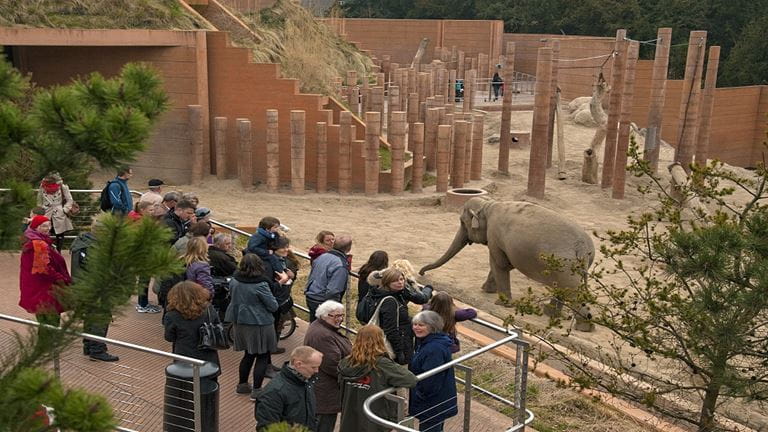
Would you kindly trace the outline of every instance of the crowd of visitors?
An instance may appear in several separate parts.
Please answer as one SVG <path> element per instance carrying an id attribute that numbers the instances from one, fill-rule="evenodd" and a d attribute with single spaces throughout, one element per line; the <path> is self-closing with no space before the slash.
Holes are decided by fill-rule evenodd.
<path id="1" fill-rule="evenodd" d="M 308 308 L 310 324 L 302 345 L 294 349 L 285 365 L 272 365 L 272 355 L 286 351 L 277 345 L 284 324 L 295 318 L 293 286 L 301 266 L 276 216 L 264 217 L 240 254 L 229 232 L 215 232 L 210 221 L 212 210 L 200 206 L 196 195 L 163 192 L 164 182 L 155 178 L 148 182 L 149 190 L 134 204 L 127 184 L 134 172 L 123 166 L 106 186 L 101 200 L 108 200 L 107 211 L 133 219 L 152 218 L 169 228 L 169 243 L 184 264 L 184 273 L 163 278 L 138 281 L 138 313 L 163 313 L 164 336 L 175 353 L 210 362 L 220 367 L 219 352 L 200 346 L 200 328 L 206 323 L 221 320 L 231 326 L 232 350 L 243 353 L 238 370 L 237 394 L 249 395 L 254 402 L 258 430 L 281 421 L 302 425 L 316 432 L 334 432 L 338 423 L 341 431 L 388 430 L 370 422 L 361 409 L 365 399 L 386 387 L 408 388 L 409 413 L 420 420 L 420 430 L 442 432 L 444 420 L 457 414 L 455 379 L 451 368 L 419 382 L 415 376 L 448 362 L 460 348 L 455 323 L 476 317 L 474 309 L 457 309 L 450 295 L 418 282 L 412 265 L 406 260 L 390 261 L 386 251 L 375 251 L 359 269 L 355 315 L 362 327 L 353 342 L 342 327 L 348 311 L 343 302 L 350 294 L 352 236 L 322 230 L 309 250 L 310 268 L 303 294 Z M 32 211 L 24 236 L 20 272 L 20 305 L 43 323 L 57 325 L 62 310 L 61 295 L 73 281 L 60 250 L 64 234 L 74 230 L 70 217 L 80 209 L 58 173 L 50 173 L 41 182 L 37 208 Z M 73 278 L 86 267 L 87 250 L 96 240 L 92 230 L 81 233 L 71 246 Z M 95 361 L 119 361 L 103 343 L 85 340 L 83 352 Z M 394 402 L 382 398 L 371 406 L 376 414 L 392 421 L 396 417 Z M 106 337 L 109 320 L 85 323 L 85 331 Z M 159 305 L 149 303 L 150 288 L 157 294 Z M 422 305 L 422 311 L 412 316 L 410 304 Z"/>

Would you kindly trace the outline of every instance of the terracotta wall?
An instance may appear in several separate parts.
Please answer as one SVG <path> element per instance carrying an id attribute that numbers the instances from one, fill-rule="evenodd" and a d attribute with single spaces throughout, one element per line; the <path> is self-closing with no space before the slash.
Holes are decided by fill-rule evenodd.
<path id="1" fill-rule="evenodd" d="M 355 43 L 360 49 L 369 51 L 378 58 L 387 55 L 391 55 L 391 61 L 403 65 L 411 63 L 422 38 L 429 38 L 430 42 L 422 60 L 425 64 L 432 61 L 435 46 L 444 46 L 450 48 L 455 45 L 457 49 L 465 51 L 467 57 L 474 57 L 479 53 L 488 54 L 493 60 L 500 54 L 503 30 L 503 21 L 463 20 L 419 20 L 397 19 L 359 19 L 345 18 L 342 23 L 333 23 L 344 28 L 347 40 Z M 322 20 L 330 24 L 330 20 Z"/>
<path id="2" fill-rule="evenodd" d="M 200 103 L 197 91 L 198 77 L 195 47 L 191 46 L 163 47 L 77 46 L 20 46 L 14 48 L 15 56 L 23 71 L 32 74 L 32 80 L 41 87 L 69 83 L 73 77 L 85 75 L 97 71 L 108 77 L 116 75 L 125 63 L 139 61 L 149 62 L 160 71 L 164 82 L 164 87 L 170 99 L 170 110 L 164 114 L 152 133 L 147 150 L 140 154 L 137 161 L 132 164 L 138 184 L 148 178 L 162 178 L 169 182 L 188 183 L 191 177 L 187 120 L 187 105 Z"/>

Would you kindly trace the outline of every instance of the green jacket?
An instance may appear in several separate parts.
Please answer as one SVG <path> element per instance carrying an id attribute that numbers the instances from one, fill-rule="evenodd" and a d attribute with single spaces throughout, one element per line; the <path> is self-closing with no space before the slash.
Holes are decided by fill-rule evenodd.
<path id="1" fill-rule="evenodd" d="M 275 423 L 286 422 L 290 424 L 302 425 L 315 432 L 317 426 L 316 411 L 316 402 L 312 379 L 307 380 L 286 363 L 276 377 L 269 382 L 258 397 L 255 412 L 257 424 L 257 431 L 262 431 L 268 426 Z"/>
<path id="2" fill-rule="evenodd" d="M 415 386 L 417 382 L 416 376 L 405 367 L 396 363 L 385 355 L 381 355 L 378 359 L 375 370 L 373 370 L 366 366 L 354 366 L 349 364 L 349 357 L 342 360 L 339 365 L 339 372 L 338 376 L 342 395 L 342 412 L 339 432 L 376 431 L 389 431 L 390 428 L 377 425 L 368 420 L 363 410 L 363 403 L 370 396 L 389 387 L 402 387 L 411 388 Z M 395 402 L 382 398 L 373 403 L 371 407 L 374 413 L 386 419 L 396 421 L 397 407 Z"/>

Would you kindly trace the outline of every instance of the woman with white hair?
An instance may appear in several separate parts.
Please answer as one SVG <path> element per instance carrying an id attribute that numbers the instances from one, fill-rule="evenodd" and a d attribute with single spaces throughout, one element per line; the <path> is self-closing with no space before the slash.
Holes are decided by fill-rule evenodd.
<path id="1" fill-rule="evenodd" d="M 341 410 L 341 399 L 338 381 L 338 367 L 340 360 L 350 354 L 352 347 L 350 340 L 340 331 L 345 315 L 345 305 L 332 300 L 328 300 L 321 304 L 315 312 L 317 319 L 310 324 L 304 339 L 304 344 L 317 350 L 323 354 L 317 382 L 314 387 L 317 403 L 316 410 L 318 421 L 317 432 L 330 432 L 334 431 L 337 415 Z"/>
<path id="2" fill-rule="evenodd" d="M 454 416 L 458 413 L 456 397 L 457 393 L 453 368 L 444 371 L 418 382 L 415 388 L 410 391 L 409 413 L 419 419 L 419 431 L 442 432 L 445 420 L 450 417 Z M 409 366 L 410 371 L 417 375 L 440 366 L 451 361 L 451 338 L 443 331 L 444 323 L 440 315 L 432 311 L 422 311 L 415 315 L 412 320 L 413 332 L 417 340 L 417 344 L 415 352 Z"/>

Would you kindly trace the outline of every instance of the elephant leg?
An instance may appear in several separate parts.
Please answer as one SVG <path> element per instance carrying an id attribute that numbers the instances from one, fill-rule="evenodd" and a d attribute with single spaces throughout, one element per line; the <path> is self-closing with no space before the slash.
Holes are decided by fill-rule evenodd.
<path id="1" fill-rule="evenodd" d="M 514 269 L 504 251 L 499 248 L 493 247 L 489 245 L 490 267 L 490 271 L 486 282 L 483 286 L 484 292 L 497 292 L 501 301 L 506 302 L 511 299 L 510 277 L 509 272 Z"/>

